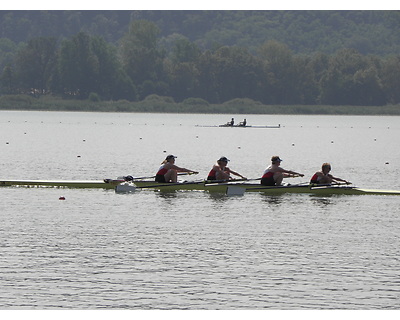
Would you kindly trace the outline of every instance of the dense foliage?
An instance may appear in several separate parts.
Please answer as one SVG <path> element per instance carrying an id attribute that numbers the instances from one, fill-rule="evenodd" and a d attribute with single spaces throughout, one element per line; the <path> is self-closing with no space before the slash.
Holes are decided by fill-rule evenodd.
<path id="1" fill-rule="evenodd" d="M 0 90 L 2 94 L 29 94 L 35 96 L 51 94 L 70 99 L 111 100 L 139 101 L 154 94 L 171 97 L 172 102 L 203 101 L 207 103 L 221 103 L 238 98 L 258 101 L 263 104 L 310 105 L 383 105 L 400 103 L 400 12 L 370 11 L 126 11 L 18 11 L 0 11 Z"/>

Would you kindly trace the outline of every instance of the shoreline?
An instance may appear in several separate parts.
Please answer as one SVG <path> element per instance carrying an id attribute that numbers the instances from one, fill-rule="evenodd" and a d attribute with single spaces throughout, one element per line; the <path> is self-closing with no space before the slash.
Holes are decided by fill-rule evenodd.
<path id="1" fill-rule="evenodd" d="M 321 105 L 264 105 L 259 102 L 249 99 L 235 99 L 219 104 L 210 104 L 206 101 L 198 98 L 191 98 L 178 103 L 174 102 L 172 98 L 153 95 L 148 97 L 144 100 L 135 102 L 124 100 L 112 101 L 68 100 L 52 96 L 42 96 L 38 98 L 26 95 L 9 95 L 5 96 L 0 96 L 0 110 L 17 111 L 49 111 L 104 112 L 147 113 L 176 113 L 199 114 L 271 114 L 294 115 L 380 115 L 393 116 L 400 115 L 400 105 L 370 106 L 343 106 Z"/>

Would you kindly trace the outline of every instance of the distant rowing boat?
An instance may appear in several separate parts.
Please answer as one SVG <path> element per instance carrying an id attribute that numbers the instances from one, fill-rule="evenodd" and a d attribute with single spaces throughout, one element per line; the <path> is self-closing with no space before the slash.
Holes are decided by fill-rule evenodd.
<path id="1" fill-rule="evenodd" d="M 103 180 L 9 180 L 0 180 L 0 186 L 7 187 L 15 186 L 30 187 L 53 187 L 76 188 L 86 188 L 91 189 L 95 188 L 112 189 L 123 186 L 127 187 L 131 186 L 138 189 L 147 189 L 156 190 L 164 192 L 171 192 L 187 190 L 192 190 L 207 191 L 213 193 L 227 193 L 230 188 L 235 188 L 247 192 L 258 192 L 270 195 L 276 195 L 288 193 L 305 193 L 317 195 L 330 195 L 334 194 L 345 195 L 400 195 L 400 191 L 394 190 L 386 190 L 366 189 L 344 185 L 320 185 L 320 186 L 305 184 L 298 184 L 282 186 L 263 186 L 259 183 L 239 182 L 213 182 L 201 181 L 168 183 L 158 183 L 154 181 L 146 180 L 138 180 L 128 183 L 120 179 L 105 179 Z"/>
<path id="2" fill-rule="evenodd" d="M 222 125 L 196 125 L 196 127 L 222 127 L 239 128 L 281 128 L 281 126 L 280 124 L 276 125 L 239 125 L 232 125 L 224 124 Z"/>

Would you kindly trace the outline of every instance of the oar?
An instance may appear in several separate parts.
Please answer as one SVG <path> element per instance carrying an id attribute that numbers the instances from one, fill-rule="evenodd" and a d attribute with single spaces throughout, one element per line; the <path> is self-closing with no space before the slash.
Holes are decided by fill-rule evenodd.
<path id="1" fill-rule="evenodd" d="M 221 180 L 205 180 L 206 185 L 209 184 L 213 185 L 214 184 L 223 184 L 239 182 L 244 181 L 248 181 L 252 179 L 242 178 L 244 179 L 237 179 Z"/>
<path id="2" fill-rule="evenodd" d="M 155 175 L 151 176 L 138 177 L 134 177 L 131 175 L 127 175 L 129 176 L 120 177 L 126 181 L 140 180 L 147 179 L 154 179 L 156 177 Z M 180 172 L 179 171 L 178 176 L 187 175 L 198 174 L 198 172 Z"/>
<path id="3" fill-rule="evenodd" d="M 291 178 L 302 177 L 300 175 L 296 174 L 287 174 L 289 175 L 285 176 L 285 178 Z"/>
<path id="4" fill-rule="evenodd" d="M 323 184 L 310 184 L 310 189 L 322 189 L 337 188 L 337 186 L 340 186 L 352 184 L 348 182 L 343 182 L 341 183 Z M 350 186 L 347 188 L 355 188 L 355 186 Z"/>
<path id="5" fill-rule="evenodd" d="M 138 189 L 143 189 L 156 188 L 173 186 L 180 185 L 188 185 L 203 184 L 205 180 L 200 180 L 202 181 L 185 182 L 167 183 L 159 183 L 155 182 L 154 184 L 149 185 L 140 187 L 135 185 L 133 181 L 133 183 L 126 183 L 120 184 L 116 186 L 115 191 L 118 193 L 128 193 L 135 192 L 137 188 Z"/>

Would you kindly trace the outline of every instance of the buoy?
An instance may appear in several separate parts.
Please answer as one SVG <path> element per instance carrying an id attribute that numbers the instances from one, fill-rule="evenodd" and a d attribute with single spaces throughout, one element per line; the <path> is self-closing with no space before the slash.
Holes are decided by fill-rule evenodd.
<path id="1" fill-rule="evenodd" d="M 63 196 L 59 197 L 59 200 L 65 200 L 65 198 L 66 197 Z"/>

